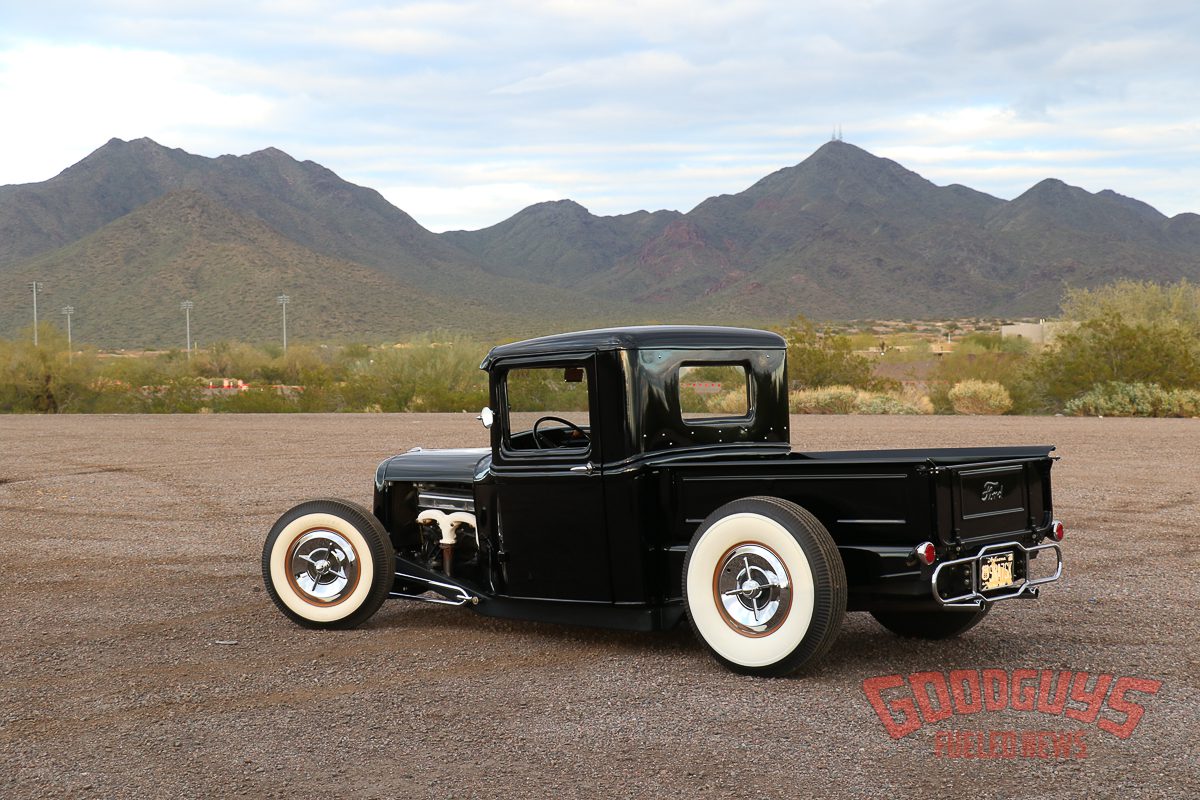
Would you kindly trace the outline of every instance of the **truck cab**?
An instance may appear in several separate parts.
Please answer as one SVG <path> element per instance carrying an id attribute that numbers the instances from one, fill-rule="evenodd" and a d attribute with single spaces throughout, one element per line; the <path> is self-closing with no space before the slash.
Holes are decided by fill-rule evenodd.
<path id="1" fill-rule="evenodd" d="M 648 326 L 596 330 L 550 336 L 494 347 L 480 363 L 489 376 L 490 405 L 479 414 L 490 437 L 488 448 L 429 450 L 416 447 L 379 464 L 368 525 L 383 531 L 385 558 L 396 562 L 388 596 L 465 605 L 489 615 L 646 630 L 674 627 L 686 616 L 703 644 L 727 667 L 756 674 L 784 674 L 816 659 L 832 641 L 845 611 L 866 611 L 896 633 L 937 638 L 962 633 L 981 620 L 995 601 L 1032 596 L 1061 574 L 1061 524 L 1053 519 L 1050 488 L 1051 446 L 809 453 L 790 448 L 785 340 L 772 332 L 724 327 Z M 320 589 L 324 577 L 292 580 L 297 587 Z M 1054 563 L 1041 575 L 1033 565 L 1048 554 Z M 291 559 L 294 568 L 311 570 L 308 561 Z"/>

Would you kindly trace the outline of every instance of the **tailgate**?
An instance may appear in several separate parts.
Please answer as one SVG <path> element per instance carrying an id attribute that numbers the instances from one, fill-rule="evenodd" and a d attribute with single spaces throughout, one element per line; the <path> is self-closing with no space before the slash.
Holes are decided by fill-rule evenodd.
<path id="1" fill-rule="evenodd" d="M 1018 538 L 1023 534 L 1043 530 L 1051 524 L 1050 473 L 1052 458 L 1044 456 L 976 462 L 936 467 L 939 534 L 944 543 L 958 543 L 964 545 L 981 545 L 993 541 Z"/>

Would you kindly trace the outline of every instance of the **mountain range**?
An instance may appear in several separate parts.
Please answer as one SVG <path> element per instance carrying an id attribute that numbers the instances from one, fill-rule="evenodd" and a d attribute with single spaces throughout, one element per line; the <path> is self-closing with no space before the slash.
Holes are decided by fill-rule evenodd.
<path id="1" fill-rule="evenodd" d="M 274 147 L 242 156 L 202 157 L 150 141 L 115 139 L 44 183 L 0 186 L 0 334 L 9 338 L 31 323 L 30 281 L 41 281 L 43 319 L 71 304 L 76 338 L 107 348 L 181 345 L 181 299 L 193 300 L 193 334 L 202 343 L 226 337 L 260 341 L 279 338 L 278 294 L 289 294 L 288 331 L 292 339 L 385 340 L 435 328 L 498 339 L 591 325 L 642 322 L 770 324 L 801 313 L 817 319 L 1048 315 L 1055 311 L 1065 286 L 1092 286 L 1121 277 L 1160 281 L 1200 278 L 1200 215 L 1166 217 L 1143 202 L 1108 191 L 1093 193 L 1047 178 L 1009 202 L 960 185 L 938 186 L 900 165 L 839 140 L 828 142 L 799 164 L 776 171 L 737 194 L 713 196 L 687 213 L 667 210 L 598 217 L 573 200 L 538 203 L 484 230 L 433 233 L 371 189 L 349 183 L 316 162 L 296 160 Z"/>

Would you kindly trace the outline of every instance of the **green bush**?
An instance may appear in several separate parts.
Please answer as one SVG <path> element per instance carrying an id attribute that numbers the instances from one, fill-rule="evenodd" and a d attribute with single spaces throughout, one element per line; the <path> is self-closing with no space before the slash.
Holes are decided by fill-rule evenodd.
<path id="1" fill-rule="evenodd" d="M 709 411 L 717 413 L 725 413 L 733 415 L 746 415 L 748 406 L 747 393 L 746 387 L 742 386 L 709 397 L 707 405 Z"/>
<path id="2" fill-rule="evenodd" d="M 818 331 L 813 323 L 802 316 L 798 316 L 780 331 L 787 341 L 788 374 L 791 381 L 803 387 L 851 386 L 857 388 L 876 390 L 887 387 L 891 383 L 874 377 L 872 360 L 854 352 L 852 340 L 847 336 L 833 333 L 827 330 Z"/>
<path id="3" fill-rule="evenodd" d="M 928 414 L 933 412 L 933 408 L 926 396 L 903 396 L 893 393 L 876 393 L 858 390 L 848 386 L 832 386 L 815 389 L 793 391 L 789 395 L 789 409 L 792 414 Z"/>
<path id="4" fill-rule="evenodd" d="M 1014 413 L 1026 413 L 1037 410 L 1036 390 L 1029 380 L 1028 370 L 1031 359 L 1028 342 L 1021 339 L 1003 339 L 995 335 L 974 334 L 963 338 L 953 352 L 940 357 L 929 381 L 930 397 L 938 413 L 954 413 L 954 408 L 949 395 L 954 386 L 968 380 L 999 383 L 1008 391 Z"/>
<path id="5" fill-rule="evenodd" d="M 1200 388 L 1200 349 L 1195 334 L 1186 327 L 1166 322 L 1132 322 L 1116 315 L 1089 320 L 1060 337 L 1056 347 L 1047 350 L 1038 360 L 1034 369 L 1035 383 L 1053 407 L 1060 407 L 1068 401 L 1089 391 L 1095 386 L 1110 383 L 1157 384 L 1165 388 Z"/>
<path id="6" fill-rule="evenodd" d="M 956 413 L 974 415 L 1000 415 L 1010 410 L 1013 404 L 1010 394 L 1004 386 L 998 382 L 990 382 L 968 379 L 955 384 L 948 393 L 948 397 Z"/>
<path id="7" fill-rule="evenodd" d="M 1183 389 L 1165 389 L 1156 384 L 1137 384 L 1110 382 L 1096 387 L 1065 404 L 1065 413 L 1076 416 L 1151 417 L 1200 417 L 1200 391 Z"/>
<path id="8" fill-rule="evenodd" d="M 887 394 L 860 393 L 855 409 L 855 413 L 870 415 L 914 415 L 932 412 L 932 407 L 927 411 L 915 404 L 895 395 Z"/>
<path id="9" fill-rule="evenodd" d="M 1146 281 L 1122 280 L 1092 289 L 1075 288 L 1067 291 L 1062 302 L 1063 319 L 1080 322 L 1103 318 L 1119 317 L 1134 322 L 1180 326 L 1194 333 L 1200 333 L 1200 286 L 1183 279 L 1175 284 L 1158 284 Z"/>
<path id="10" fill-rule="evenodd" d="M 797 390 L 789 393 L 789 409 L 792 414 L 848 414 L 856 412 L 859 391 L 850 386 L 838 386 L 834 385 L 816 389 Z"/>
<path id="11" fill-rule="evenodd" d="M 213 412 L 228 413 L 269 413 L 294 412 L 299 410 L 298 403 L 292 398 L 273 388 L 267 389 L 251 389 L 213 398 L 209 405 Z"/>
<path id="12" fill-rule="evenodd" d="M 65 335 L 48 322 L 38 326 L 39 346 L 32 344 L 32 326 L 20 341 L 0 341 L 0 411 L 15 412 L 56 413 L 88 411 L 97 396 L 97 366 L 95 352 L 86 351 L 69 355 Z"/>

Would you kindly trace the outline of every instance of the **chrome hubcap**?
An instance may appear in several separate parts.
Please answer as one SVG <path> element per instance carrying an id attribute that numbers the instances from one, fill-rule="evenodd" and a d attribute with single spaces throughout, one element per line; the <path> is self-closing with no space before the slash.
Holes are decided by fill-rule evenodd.
<path id="1" fill-rule="evenodd" d="M 718 605 L 727 624 L 742 633 L 760 635 L 770 632 L 783 623 L 791 607 L 792 593 L 787 572 L 780 558 L 768 548 L 755 544 L 743 544 L 734 548 L 726 555 L 718 573 L 715 587 Z"/>
<path id="2" fill-rule="evenodd" d="M 347 539 L 337 532 L 325 529 L 315 529 L 307 532 L 296 541 L 289 556 L 289 569 L 295 586 L 306 598 L 316 602 L 327 604 L 339 601 L 352 592 L 358 581 L 359 565 L 355 551 Z"/>

